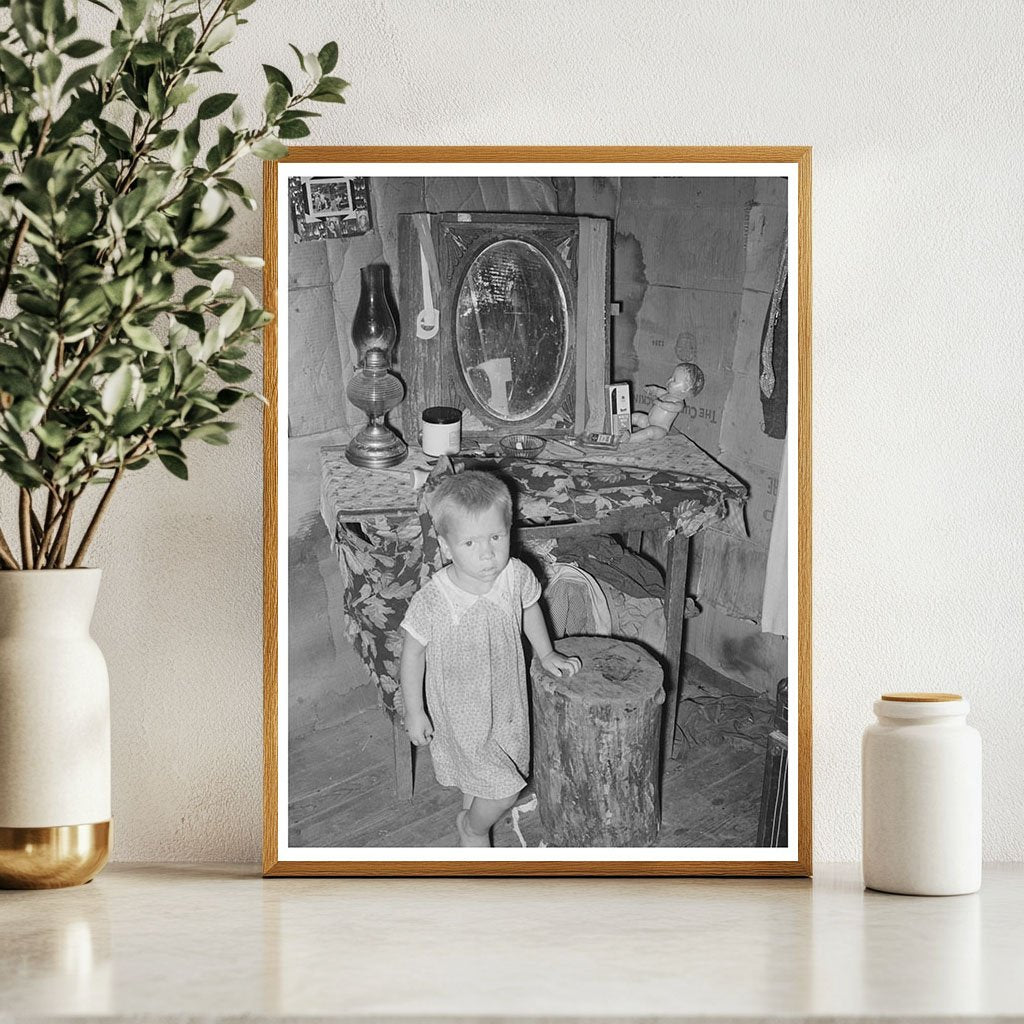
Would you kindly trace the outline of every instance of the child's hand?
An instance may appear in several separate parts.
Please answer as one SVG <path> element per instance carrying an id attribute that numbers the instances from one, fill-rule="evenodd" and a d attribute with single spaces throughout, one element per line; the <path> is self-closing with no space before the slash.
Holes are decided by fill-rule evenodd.
<path id="1" fill-rule="evenodd" d="M 561 677 L 574 675 L 580 670 L 582 663 L 578 657 L 566 657 L 553 649 L 549 654 L 541 659 L 542 666 L 551 673 Z"/>
<path id="2" fill-rule="evenodd" d="M 427 714 L 423 711 L 407 712 L 404 723 L 410 740 L 416 747 L 429 744 L 433 736 L 433 727 Z"/>

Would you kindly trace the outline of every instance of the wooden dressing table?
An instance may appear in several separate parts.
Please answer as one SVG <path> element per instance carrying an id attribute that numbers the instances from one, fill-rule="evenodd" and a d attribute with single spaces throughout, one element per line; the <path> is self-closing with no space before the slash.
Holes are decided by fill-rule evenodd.
<path id="1" fill-rule="evenodd" d="M 624 534 L 629 547 L 638 550 L 643 533 L 665 533 L 666 702 L 662 730 L 662 762 L 674 753 L 674 728 L 681 684 L 689 538 L 708 525 L 742 532 L 742 505 L 747 496 L 747 487 L 683 434 L 672 434 L 665 438 L 605 453 L 574 453 L 567 445 L 551 444 L 537 460 L 514 464 L 495 461 L 495 469 L 521 475 L 513 542 L 590 535 Z M 350 636 L 368 668 L 394 726 L 396 794 L 408 800 L 412 793 L 412 752 L 393 699 L 397 690 L 398 626 L 406 604 L 419 585 L 419 562 L 410 554 L 420 541 L 419 496 L 412 478 L 414 471 L 428 472 L 432 463 L 416 448 L 404 464 L 389 470 L 367 470 L 348 463 L 343 446 L 321 448 L 321 511 L 346 577 L 346 604 Z"/>

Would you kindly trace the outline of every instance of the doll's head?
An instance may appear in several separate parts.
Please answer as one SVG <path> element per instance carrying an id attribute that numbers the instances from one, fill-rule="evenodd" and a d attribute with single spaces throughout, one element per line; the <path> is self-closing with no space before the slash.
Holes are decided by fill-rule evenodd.
<path id="1" fill-rule="evenodd" d="M 696 363 L 679 363 L 666 384 L 667 395 L 674 399 L 681 400 L 686 397 L 697 395 L 703 388 L 705 381 L 704 373 Z"/>

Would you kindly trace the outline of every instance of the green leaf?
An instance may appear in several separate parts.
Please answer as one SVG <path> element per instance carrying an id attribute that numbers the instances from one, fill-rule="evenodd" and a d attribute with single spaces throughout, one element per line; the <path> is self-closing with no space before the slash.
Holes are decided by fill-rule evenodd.
<path id="1" fill-rule="evenodd" d="M 188 473 L 186 464 L 184 459 L 178 457 L 167 453 L 159 453 L 158 457 L 160 461 L 172 474 L 180 479 L 184 480 L 188 480 Z"/>
<path id="2" fill-rule="evenodd" d="M 231 388 L 226 388 L 219 391 L 215 398 L 217 404 L 224 412 L 236 404 L 251 393 L 242 390 Z"/>
<path id="3" fill-rule="evenodd" d="M 173 368 L 170 360 L 165 360 L 160 366 L 157 377 L 156 386 L 156 390 L 161 393 L 166 391 L 172 383 L 173 377 Z"/>
<path id="4" fill-rule="evenodd" d="M 141 26 L 152 0 L 122 0 L 122 20 L 128 32 L 132 34 Z"/>
<path id="5" fill-rule="evenodd" d="M 282 139 L 296 139 L 306 137 L 310 135 L 310 129 L 301 121 L 292 121 L 280 125 L 278 129 L 278 136 Z"/>
<path id="6" fill-rule="evenodd" d="M 143 351 L 162 354 L 166 351 L 162 341 L 148 328 L 138 324 L 123 324 L 123 330 L 137 347 Z"/>
<path id="7" fill-rule="evenodd" d="M 290 97 L 289 92 L 282 84 L 274 82 L 270 85 L 264 101 L 264 109 L 271 120 L 286 109 Z"/>
<path id="8" fill-rule="evenodd" d="M 199 365 L 193 368 L 184 378 L 181 383 L 179 389 L 183 394 L 187 394 L 202 385 L 205 379 L 206 374 L 206 370 L 205 366 Z"/>
<path id="9" fill-rule="evenodd" d="M 67 47 L 63 51 L 65 55 L 75 59 L 81 59 L 92 55 L 104 49 L 104 45 L 96 41 L 88 39 L 80 39 L 73 42 Z"/>
<path id="10" fill-rule="evenodd" d="M 188 434 L 189 438 L 202 440 L 209 444 L 220 446 L 228 445 L 230 440 L 228 433 L 221 424 L 211 423 L 207 423 L 200 426 Z"/>
<path id="11" fill-rule="evenodd" d="M 335 103 L 342 104 L 346 102 L 342 96 L 332 91 L 319 88 L 308 98 L 317 102 L 324 103 Z"/>
<path id="12" fill-rule="evenodd" d="M 37 423 L 33 431 L 36 437 L 49 449 L 56 451 L 62 450 L 70 436 L 70 431 L 58 424 L 48 421 Z"/>
<path id="13" fill-rule="evenodd" d="M 66 13 L 62 12 L 61 17 L 58 23 L 54 28 L 54 39 L 62 47 L 70 39 L 76 35 L 79 29 L 78 21 L 77 17 L 67 17 Z"/>
<path id="14" fill-rule="evenodd" d="M 25 433 L 31 430 L 40 423 L 46 410 L 44 405 L 30 398 L 24 398 L 13 403 L 7 414 L 9 418 L 16 426 L 20 433 Z"/>
<path id="15" fill-rule="evenodd" d="M 234 273 L 229 269 L 226 268 L 219 271 L 211 281 L 210 288 L 213 294 L 219 294 L 231 288 L 234 280 Z"/>
<path id="16" fill-rule="evenodd" d="M 236 32 L 237 22 L 233 16 L 229 16 L 215 26 L 206 39 L 202 48 L 204 53 L 211 54 L 231 42 Z"/>
<path id="17" fill-rule="evenodd" d="M 237 98 L 237 94 L 231 93 L 218 93 L 207 98 L 200 103 L 198 110 L 198 116 L 201 121 L 216 117 L 228 109 Z"/>
<path id="18" fill-rule="evenodd" d="M 101 61 L 97 67 L 96 75 L 100 80 L 105 81 L 113 77 L 120 66 L 126 55 L 128 50 L 127 43 L 114 47 L 108 55 Z"/>
<path id="19" fill-rule="evenodd" d="M 130 138 L 121 127 L 113 122 L 106 120 L 100 120 L 96 123 L 103 136 L 113 141 L 118 147 L 126 152 L 131 152 L 132 146 Z"/>
<path id="20" fill-rule="evenodd" d="M 57 311 L 56 301 L 45 299 L 39 296 L 25 293 L 20 293 L 16 296 L 18 304 L 22 310 L 48 319 L 54 317 Z"/>
<path id="21" fill-rule="evenodd" d="M 345 89 L 349 86 L 348 82 L 338 77 L 326 76 L 320 80 L 318 90 L 327 89 L 340 94 Z"/>
<path id="22" fill-rule="evenodd" d="M 45 31 L 49 33 L 54 32 L 63 23 L 67 20 L 67 15 L 62 0 L 43 0 L 42 7 L 42 25 Z"/>
<path id="23" fill-rule="evenodd" d="M 36 465 L 26 459 L 21 459 L 10 452 L 5 452 L 0 468 L 8 476 L 19 486 L 31 489 L 45 482 L 45 478 Z"/>
<path id="24" fill-rule="evenodd" d="M 144 42 L 138 44 L 130 51 L 132 60 L 136 65 L 143 66 L 155 65 L 165 61 L 171 61 L 171 54 L 160 44 L 152 42 Z"/>
<path id="25" fill-rule="evenodd" d="M 194 49 L 196 40 L 195 34 L 191 29 L 185 28 L 175 36 L 173 44 L 173 53 L 175 63 L 179 66 L 184 65 Z"/>
<path id="26" fill-rule="evenodd" d="M 5 366 L 18 368 L 26 371 L 30 365 L 26 353 L 19 348 L 8 344 L 0 344 L 0 368 Z M 0 371 L 0 390 L 3 390 L 3 375 Z"/>
<path id="27" fill-rule="evenodd" d="M 294 95 L 294 89 L 291 82 L 283 72 L 272 66 L 264 64 L 263 69 L 266 77 L 269 84 L 280 84 L 285 88 L 290 96 Z"/>
<path id="28" fill-rule="evenodd" d="M 126 400 L 131 390 L 132 380 L 131 368 L 127 365 L 123 365 L 113 373 L 112 373 L 103 387 L 101 395 L 101 407 L 108 415 L 112 415 L 118 411 Z"/>
<path id="29" fill-rule="evenodd" d="M 176 107 L 186 102 L 197 92 L 199 88 L 198 84 L 192 83 L 181 83 L 170 90 L 167 96 L 167 102 L 170 107 Z"/>
<path id="30" fill-rule="evenodd" d="M 323 73 L 319 63 L 317 55 L 313 53 L 302 55 L 300 53 L 300 64 L 303 70 L 311 80 L 315 82 L 319 81 Z"/>
<path id="31" fill-rule="evenodd" d="M 324 45 L 319 52 L 318 56 L 318 60 L 321 70 L 324 75 L 329 75 L 337 64 L 339 53 L 339 49 L 337 43 L 332 41 Z"/>
<path id="32" fill-rule="evenodd" d="M 143 204 L 147 198 L 145 190 L 141 188 L 136 188 L 127 194 L 115 200 L 113 207 L 117 212 L 125 229 L 132 227 L 141 217 Z"/>
<path id="33" fill-rule="evenodd" d="M 165 112 L 167 104 L 167 98 L 165 94 L 158 75 L 154 73 L 149 81 L 147 89 L 147 110 L 154 119 L 158 119 L 162 118 Z"/>
<path id="34" fill-rule="evenodd" d="M 121 410 L 115 417 L 111 428 L 114 435 L 120 437 L 125 437 L 135 434 L 150 420 L 155 407 L 153 403 L 148 403 L 141 410 Z"/>
<path id="35" fill-rule="evenodd" d="M 274 139 L 266 138 L 258 141 L 252 148 L 252 154 L 265 160 L 277 160 L 287 156 L 288 151 L 287 147 Z"/>
<path id="36" fill-rule="evenodd" d="M 48 86 L 56 83 L 60 76 L 62 67 L 59 56 L 53 52 L 47 52 L 40 61 L 37 66 L 37 70 L 40 78 L 43 84 Z"/>
<path id="37" fill-rule="evenodd" d="M 193 310 L 197 309 L 212 296 L 211 290 L 205 286 L 197 285 L 187 290 L 182 297 L 182 303 L 185 308 L 189 310 Z"/>
<path id="38" fill-rule="evenodd" d="M 246 311 L 246 302 L 244 297 L 239 297 L 220 318 L 217 330 L 221 339 L 225 340 L 237 331 L 241 324 L 242 318 Z"/>
<path id="39" fill-rule="evenodd" d="M 45 36 L 42 30 L 39 18 L 41 12 L 39 4 L 33 4 L 20 0 L 12 0 L 10 7 L 10 17 L 25 47 L 31 52 L 37 52 L 46 46 Z"/>
<path id="40" fill-rule="evenodd" d="M 218 376 L 226 383 L 240 383 L 248 378 L 252 375 L 250 370 L 243 365 L 235 363 L 219 363 L 214 369 Z"/>
<path id="41" fill-rule="evenodd" d="M 173 129 L 166 129 L 159 132 L 154 136 L 150 145 L 150 151 L 153 152 L 161 150 L 172 144 L 179 134 Z"/>
<path id="42" fill-rule="evenodd" d="M 11 85 L 18 86 L 25 86 L 31 84 L 32 76 L 29 67 L 12 52 L 5 47 L 0 47 L 0 68 L 7 77 Z"/>
<path id="43" fill-rule="evenodd" d="M 70 75 L 65 81 L 61 91 L 62 97 L 80 88 L 87 83 L 96 73 L 96 65 L 91 64 L 78 69 Z"/>

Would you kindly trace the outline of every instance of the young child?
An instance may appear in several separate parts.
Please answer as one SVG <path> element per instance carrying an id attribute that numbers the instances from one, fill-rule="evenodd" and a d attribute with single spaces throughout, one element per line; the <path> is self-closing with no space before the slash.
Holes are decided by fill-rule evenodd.
<path id="1" fill-rule="evenodd" d="M 461 847 L 490 847 L 490 828 L 512 807 L 526 783 L 531 758 L 526 675 L 521 636 L 524 632 L 547 671 L 574 675 L 581 663 L 554 650 L 538 603 L 542 587 L 527 566 L 509 555 L 512 502 L 508 489 L 495 475 L 486 472 L 464 471 L 444 479 L 426 500 L 446 564 L 412 599 L 402 625 L 405 634 L 400 671 L 406 728 L 413 745 L 430 744 L 435 773 L 440 785 L 458 787 L 463 792 L 463 808 L 455 820 Z"/>

